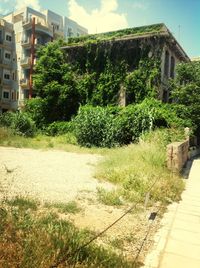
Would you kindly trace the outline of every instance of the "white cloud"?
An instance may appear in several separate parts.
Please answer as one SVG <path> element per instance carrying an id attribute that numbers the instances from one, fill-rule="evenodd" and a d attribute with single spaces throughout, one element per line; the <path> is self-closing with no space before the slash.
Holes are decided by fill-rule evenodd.
<path id="1" fill-rule="evenodd" d="M 141 2 L 135 2 L 132 4 L 132 8 L 135 9 L 143 9 L 143 10 L 147 9 L 147 4 L 144 4 L 146 3 L 139 1 Z"/>
<path id="2" fill-rule="evenodd" d="M 78 4 L 76 0 L 69 0 L 68 3 L 69 12 L 70 16 L 69 17 L 88 29 L 89 33 L 104 32 L 109 31 L 116 30 L 129 27 L 128 26 L 128 24 L 127 19 L 125 14 L 117 12 L 118 5 L 118 1 L 116 0 L 101 0 L 101 5 L 99 9 L 94 9 L 89 12 L 82 6 Z"/>
<path id="3" fill-rule="evenodd" d="M 39 0 L 16 0 L 16 2 L 15 9 L 17 10 L 22 8 L 26 6 L 32 7 L 33 8 L 37 10 L 40 10 L 41 8 L 39 2 Z"/>
<path id="4" fill-rule="evenodd" d="M 0 14 L 5 15 L 14 10 L 17 10 L 22 8 L 26 6 L 32 7 L 33 8 L 37 10 L 41 10 L 41 7 L 39 3 L 39 0 L 0 0 Z"/>

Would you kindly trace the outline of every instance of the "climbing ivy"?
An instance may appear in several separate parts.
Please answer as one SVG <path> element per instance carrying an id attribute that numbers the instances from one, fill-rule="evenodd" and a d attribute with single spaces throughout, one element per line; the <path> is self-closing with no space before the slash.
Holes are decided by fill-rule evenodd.
<path id="1" fill-rule="evenodd" d="M 164 24 L 160 23 L 162 24 L 156 24 L 138 27 L 124 29 L 116 31 L 107 32 L 105 33 L 88 35 L 77 37 L 73 37 L 69 38 L 68 43 L 68 45 L 73 45 L 79 43 L 96 43 L 100 41 L 107 40 L 113 40 L 116 38 L 123 37 L 129 35 L 142 35 L 150 33 L 157 33 L 161 31 Z"/>
<path id="2" fill-rule="evenodd" d="M 158 97 L 158 89 L 160 81 L 160 61 L 155 59 L 150 59 L 146 59 L 140 60 L 138 68 L 131 72 L 126 76 L 125 84 L 126 92 L 126 102 L 127 104 L 134 103 L 138 103 L 145 99 L 147 97 Z"/>

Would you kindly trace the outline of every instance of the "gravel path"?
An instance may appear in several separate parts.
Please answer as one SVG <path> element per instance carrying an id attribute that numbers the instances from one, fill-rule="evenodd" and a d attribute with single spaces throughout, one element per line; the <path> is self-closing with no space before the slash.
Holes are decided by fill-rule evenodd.
<path id="1" fill-rule="evenodd" d="M 108 184 L 99 182 L 93 178 L 94 167 L 101 157 L 101 156 L 89 154 L 80 154 L 61 151 L 51 150 L 44 151 L 40 150 L 15 148 L 0 147 L 0 183 L 3 187 L 8 197 L 15 195 L 30 195 L 45 201 L 51 201 L 53 202 L 58 201 L 62 202 L 72 200 L 77 197 L 78 193 L 83 191 L 94 192 L 97 187 L 107 186 Z"/>

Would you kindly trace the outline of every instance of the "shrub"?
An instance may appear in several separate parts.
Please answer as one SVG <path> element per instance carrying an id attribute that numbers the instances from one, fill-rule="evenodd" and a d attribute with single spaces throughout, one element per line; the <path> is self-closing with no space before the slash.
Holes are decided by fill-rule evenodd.
<path id="1" fill-rule="evenodd" d="M 188 126 L 188 120 L 181 119 L 176 113 L 176 109 L 170 104 L 164 104 L 160 101 L 157 100 L 153 99 L 145 99 L 142 103 L 134 105 L 130 105 L 124 108 L 108 107 L 107 108 L 86 106 L 81 108 L 78 115 L 75 119 L 75 134 L 80 145 L 89 147 L 93 146 L 104 147 L 110 147 L 128 144 L 132 142 L 137 142 L 139 138 L 142 134 L 158 127 L 179 127 Z"/>
<path id="2" fill-rule="evenodd" d="M 45 100 L 41 98 L 37 97 L 26 101 L 25 104 L 24 110 L 35 123 L 38 128 L 43 128 L 43 126 L 47 123 L 46 120 L 47 108 L 47 104 L 46 100 Z"/>
<path id="3" fill-rule="evenodd" d="M 0 125 L 4 127 L 10 127 L 14 119 L 15 115 L 13 112 L 7 112 L 0 115 Z"/>
<path id="4" fill-rule="evenodd" d="M 34 135 L 36 131 L 36 127 L 34 121 L 25 113 L 15 113 L 7 112 L 9 113 L 4 113 L 1 117 L 0 121 L 2 126 L 6 126 L 12 129 L 15 134 L 22 135 L 29 137 L 35 136 Z"/>
<path id="5" fill-rule="evenodd" d="M 93 146 L 102 147 L 111 147 L 115 145 L 116 145 L 114 140 L 113 137 L 114 126 L 113 121 L 114 117 L 112 113 L 110 112 L 109 108 L 95 107 L 88 106 L 84 106 L 79 109 L 79 112 L 74 121 L 75 127 L 75 133 L 78 143 L 83 146 L 89 147 Z"/>
<path id="6" fill-rule="evenodd" d="M 64 134 L 68 132 L 73 132 L 73 127 L 74 129 L 73 122 L 73 121 L 68 122 L 62 121 L 58 121 L 60 122 L 54 122 L 48 125 L 45 129 L 45 134 L 50 135 L 48 136 L 53 136 L 60 135 Z"/>

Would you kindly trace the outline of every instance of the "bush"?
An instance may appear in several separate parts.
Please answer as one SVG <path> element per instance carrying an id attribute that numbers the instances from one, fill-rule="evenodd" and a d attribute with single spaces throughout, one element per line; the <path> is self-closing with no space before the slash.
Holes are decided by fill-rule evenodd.
<path id="1" fill-rule="evenodd" d="M 46 100 L 45 100 L 41 98 L 37 97 L 37 98 L 30 99 L 25 102 L 25 105 L 24 110 L 35 123 L 38 128 L 43 128 L 44 125 L 47 124 L 46 116 L 47 112 L 47 104 Z"/>
<path id="2" fill-rule="evenodd" d="M 54 122 L 48 125 L 45 129 L 45 134 L 51 136 L 55 136 L 64 134 L 68 132 L 73 132 L 74 127 L 73 125 L 73 121 L 68 122 L 62 121 L 58 122 Z"/>
<path id="3" fill-rule="evenodd" d="M 175 108 L 169 104 L 164 104 L 160 101 L 153 99 L 145 99 L 142 103 L 134 105 L 130 105 L 124 108 L 108 107 L 107 108 L 86 106 L 81 108 L 78 115 L 75 119 L 75 133 L 77 140 L 80 145 L 89 147 L 93 146 L 104 147 L 110 147 L 128 144 L 132 142 L 137 142 L 140 136 L 144 133 L 159 127 L 178 127 L 188 126 L 188 120 L 184 120 L 177 116 Z"/>
<path id="4" fill-rule="evenodd" d="M 13 112 L 5 112 L 7 113 L 0 114 L 0 125 L 4 127 L 10 127 L 14 119 L 15 115 Z"/>
<path id="5" fill-rule="evenodd" d="M 79 109 L 79 112 L 74 121 L 75 127 L 75 133 L 78 143 L 83 146 L 89 147 L 93 146 L 102 147 L 111 147 L 115 145 L 115 141 L 113 139 L 113 123 L 114 115 L 110 112 L 109 108 L 95 107 L 88 106 L 84 106 Z"/>
<path id="6" fill-rule="evenodd" d="M 7 112 L 9 113 L 4 113 L 2 116 L 1 114 L 0 123 L 3 127 L 4 126 L 11 128 L 15 134 L 22 135 L 29 137 L 35 136 L 34 135 L 36 131 L 36 127 L 34 121 L 25 113 L 15 113 Z"/>

